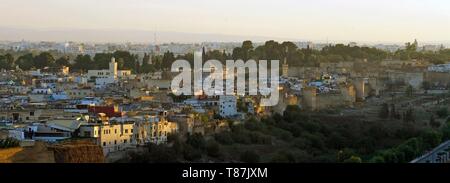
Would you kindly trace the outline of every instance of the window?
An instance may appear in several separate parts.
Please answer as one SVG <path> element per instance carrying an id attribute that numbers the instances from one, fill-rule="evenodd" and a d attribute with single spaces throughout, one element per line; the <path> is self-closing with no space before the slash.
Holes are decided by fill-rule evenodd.
<path id="1" fill-rule="evenodd" d="M 131 132 L 129 133 L 133 133 L 133 129 L 130 129 Z"/>
<path id="2" fill-rule="evenodd" d="M 125 133 L 128 133 L 128 129 L 125 129 Z"/>
<path id="3" fill-rule="evenodd" d="M 117 129 L 114 130 L 115 134 L 117 134 Z"/>
<path id="4" fill-rule="evenodd" d="M 85 137 L 90 137 L 91 135 L 90 131 L 85 131 L 84 134 Z"/>
<path id="5" fill-rule="evenodd" d="M 106 142 L 103 142 L 103 146 L 106 146 Z"/>
<path id="6" fill-rule="evenodd" d="M 117 140 L 114 140 L 114 144 L 117 144 Z"/>
<path id="7" fill-rule="evenodd" d="M 124 143 L 127 143 L 127 140 L 125 138 Z"/>
<path id="8" fill-rule="evenodd" d="M 31 113 L 30 111 L 30 116 L 34 116 L 34 111 L 32 111 Z"/>

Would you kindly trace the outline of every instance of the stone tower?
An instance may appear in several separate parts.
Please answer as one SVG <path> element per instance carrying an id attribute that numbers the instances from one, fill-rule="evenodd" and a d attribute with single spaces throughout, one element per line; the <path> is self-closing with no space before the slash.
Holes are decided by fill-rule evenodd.
<path id="1" fill-rule="evenodd" d="M 117 61 L 116 63 L 114 56 L 113 58 L 112 56 L 111 61 L 109 64 L 109 71 L 112 77 L 113 75 L 114 79 L 117 79 L 118 70 L 118 66 Z"/>
<path id="2" fill-rule="evenodd" d="M 289 67 L 288 66 L 287 61 L 288 47 L 286 47 L 286 55 L 284 59 L 284 61 L 282 67 L 282 77 L 287 78 L 288 76 L 288 71 Z"/>

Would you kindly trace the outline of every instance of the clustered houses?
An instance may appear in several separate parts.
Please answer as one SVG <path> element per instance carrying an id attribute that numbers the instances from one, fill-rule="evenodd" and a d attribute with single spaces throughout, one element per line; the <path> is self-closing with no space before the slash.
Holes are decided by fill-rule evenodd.
<path id="1" fill-rule="evenodd" d="M 111 117 L 114 113 L 107 114 L 103 113 L 88 113 L 91 115 L 82 115 L 78 117 L 56 118 L 46 120 L 41 122 L 27 123 L 17 125 L 13 128 L 9 130 L 10 136 L 20 140 L 29 141 L 37 140 L 51 142 L 72 138 L 91 138 L 97 144 L 103 148 L 105 155 L 114 152 L 124 150 L 148 143 L 153 143 L 157 144 L 166 143 L 169 135 L 179 132 L 177 123 L 169 121 L 163 117 L 153 116 L 137 116 L 131 117 L 125 116 L 115 117 Z"/>
<path id="2" fill-rule="evenodd" d="M 117 70 L 117 63 L 113 58 L 107 70 L 89 70 L 86 74 L 69 73 L 67 66 L 58 71 L 52 70 L 37 70 L 28 72 L 16 71 L 2 71 L 0 87 L 0 130 L 12 137 L 31 144 L 36 141 L 44 141 L 48 143 L 57 143 L 75 138 L 83 138 L 91 140 L 103 148 L 104 155 L 136 148 L 149 143 L 160 144 L 167 143 L 169 135 L 176 134 L 183 136 L 196 133 L 209 134 L 229 129 L 225 118 L 237 120 L 243 115 L 237 110 L 237 99 L 241 100 L 235 96 L 198 96 L 180 100 L 169 96 L 170 79 L 161 77 L 162 73 L 158 72 L 152 74 L 134 75 L 129 70 Z M 253 106 L 249 106 L 249 111 L 253 111 Z"/>
<path id="3" fill-rule="evenodd" d="M 117 70 L 117 64 L 113 57 L 108 70 L 102 70 L 90 71 L 86 74 L 69 74 L 66 67 L 59 71 L 36 70 L 29 72 L 16 72 L 2 71 L 1 78 L 0 89 L 1 98 L 0 103 L 0 130 L 11 137 L 27 142 L 42 141 L 50 143 L 55 143 L 73 138 L 85 138 L 90 139 L 103 148 L 104 155 L 133 148 L 150 143 L 160 144 L 167 143 L 168 137 L 172 134 L 179 133 L 178 126 L 184 122 L 173 122 L 168 119 L 167 111 L 161 105 L 161 101 L 168 101 L 164 91 L 152 88 L 142 88 L 142 92 L 136 92 L 132 96 L 123 94 L 130 89 L 128 87 L 139 87 L 129 85 L 123 82 L 137 77 L 132 76 L 130 70 Z M 99 83 L 100 75 L 105 75 L 104 79 L 111 79 L 111 82 Z"/>
<path id="4" fill-rule="evenodd" d="M 110 121 L 102 117 L 99 118 L 98 121 L 90 122 L 84 124 L 80 126 L 79 131 L 79 137 L 94 138 L 96 143 L 102 147 L 105 155 L 109 153 L 118 151 L 126 149 L 131 147 L 136 144 L 134 141 L 135 140 L 133 134 L 134 126 L 134 122 L 125 122 L 119 123 Z"/>
<path id="5" fill-rule="evenodd" d="M 100 70 L 89 70 L 85 73 L 69 73 L 67 66 L 59 70 L 37 70 L 28 72 L 18 71 L 0 71 L 0 130 L 7 131 L 10 137 L 31 142 L 38 140 L 53 143 L 72 138 L 89 138 L 102 147 L 105 155 L 134 148 L 150 143 L 160 144 L 167 143 L 169 135 L 177 133 L 182 136 L 198 133 L 209 135 L 225 130 L 229 130 L 229 124 L 243 121 L 249 117 L 258 117 L 276 112 L 282 114 L 288 105 L 296 105 L 305 110 L 317 111 L 326 109 L 342 107 L 352 108 L 366 102 L 372 97 L 378 97 L 389 92 L 392 85 L 404 87 L 411 86 L 417 90 L 423 87 L 424 83 L 429 83 L 429 90 L 448 90 L 450 74 L 448 64 L 436 65 L 414 60 L 410 61 L 402 61 L 388 60 L 377 63 L 372 63 L 365 60 L 348 62 L 322 63 L 318 66 L 304 67 L 291 67 L 284 60 L 280 81 L 278 106 L 264 107 L 259 104 L 260 96 L 242 96 L 238 95 L 216 96 L 207 96 L 201 91 L 194 96 L 175 96 L 170 93 L 171 74 L 160 71 L 153 73 L 133 75 L 130 70 L 118 70 L 118 64 L 113 57 L 108 67 Z"/>

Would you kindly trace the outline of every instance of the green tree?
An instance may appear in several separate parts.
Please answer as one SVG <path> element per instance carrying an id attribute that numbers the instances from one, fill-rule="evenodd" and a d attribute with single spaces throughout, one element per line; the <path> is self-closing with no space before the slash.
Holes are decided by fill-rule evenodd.
<path id="1" fill-rule="evenodd" d="M 110 63 L 113 56 L 113 54 L 109 53 L 96 53 L 93 59 L 93 69 L 105 69 L 109 68 L 109 63 Z"/>
<path id="2" fill-rule="evenodd" d="M 368 162 L 375 163 L 385 163 L 384 157 L 380 155 L 378 155 L 376 156 L 369 160 L 371 161 Z"/>
<path id="3" fill-rule="evenodd" d="M 423 135 L 422 133 L 421 137 L 423 141 L 424 149 L 427 150 L 431 149 L 439 145 L 442 141 L 442 134 L 439 133 L 439 132 L 432 130 L 428 130 L 430 131 L 426 131 Z"/>
<path id="4" fill-rule="evenodd" d="M 0 149 L 1 149 L 5 148 L 3 149 L 9 148 L 16 147 L 20 146 L 20 142 L 17 140 L 13 138 L 8 138 L 4 139 L 0 139 Z"/>
<path id="5" fill-rule="evenodd" d="M 34 62 L 36 67 L 38 68 L 42 68 L 50 66 L 53 66 L 55 64 L 55 60 L 53 56 L 48 52 L 41 52 L 38 56 L 34 57 Z"/>
<path id="6" fill-rule="evenodd" d="M 437 114 L 439 118 L 444 118 L 448 117 L 449 113 L 449 112 L 447 107 L 444 107 L 440 108 L 437 112 L 436 110 L 436 114 Z"/>
<path id="7" fill-rule="evenodd" d="M 14 70 L 16 65 L 14 57 L 12 54 L 8 53 L 4 55 L 5 59 L 6 59 L 7 69 L 12 70 L 13 68 Z"/>
<path id="8" fill-rule="evenodd" d="M 240 158 L 241 161 L 247 163 L 259 163 L 260 161 L 260 157 L 255 151 L 251 150 L 248 150 L 241 153 Z"/>
<path id="9" fill-rule="evenodd" d="M 212 157 L 216 157 L 216 158 L 221 156 L 221 152 L 220 145 L 214 140 L 209 140 L 206 145 L 206 150 L 208 155 Z"/>
<path id="10" fill-rule="evenodd" d="M 291 152 L 287 151 L 279 151 L 271 158 L 271 162 L 276 163 L 295 163 L 296 161 L 295 157 L 294 156 Z"/>
<path id="11" fill-rule="evenodd" d="M 196 134 L 190 135 L 188 136 L 187 140 L 187 144 L 188 144 L 195 148 L 200 150 L 204 150 L 206 146 L 206 144 L 205 139 L 204 139 L 202 134 L 198 133 L 194 133 Z"/>
<path id="12" fill-rule="evenodd" d="M 355 153 L 354 150 L 347 148 L 344 149 L 339 151 L 338 150 L 337 157 L 337 161 L 339 162 L 343 162 L 348 159 L 350 159 L 353 155 L 354 157 Z"/>
<path id="13" fill-rule="evenodd" d="M 7 63 L 6 58 L 2 55 L 0 55 L 0 69 L 8 69 L 9 67 Z"/>
<path id="14" fill-rule="evenodd" d="M 56 65 L 61 66 L 69 66 L 69 58 L 70 60 L 69 56 L 63 56 L 59 58 L 55 61 Z"/>
<path id="15" fill-rule="evenodd" d="M 226 145 L 230 145 L 234 143 L 232 136 L 233 135 L 229 132 L 227 131 L 223 131 L 225 132 L 222 132 L 215 134 L 215 140 L 220 143 Z"/>
<path id="16" fill-rule="evenodd" d="M 408 85 L 405 92 L 406 96 L 411 97 L 413 96 L 414 92 L 414 88 L 410 85 Z"/>
<path id="17" fill-rule="evenodd" d="M 201 158 L 202 156 L 202 151 L 191 146 L 192 145 L 187 144 L 183 146 L 183 155 L 184 159 L 188 160 L 189 161 L 194 161 Z"/>
<path id="18" fill-rule="evenodd" d="M 76 71 L 80 72 L 84 72 L 90 69 L 91 69 L 93 62 L 90 56 L 88 55 L 77 55 L 77 56 L 74 61 L 75 62 L 73 66 L 73 70 Z"/>
<path id="19" fill-rule="evenodd" d="M 389 105 L 387 103 L 383 103 L 380 110 L 379 115 L 379 117 L 383 119 L 387 119 L 389 116 Z"/>
<path id="20" fill-rule="evenodd" d="M 434 128 L 438 128 L 442 125 L 437 121 L 436 122 L 434 115 L 431 115 L 429 123 L 430 126 Z"/>
<path id="21" fill-rule="evenodd" d="M 174 54 L 171 52 L 168 51 L 164 53 L 162 60 L 162 68 L 165 70 L 169 70 L 171 68 L 172 64 L 175 60 Z"/>
<path id="22" fill-rule="evenodd" d="M 16 64 L 18 65 L 20 69 L 25 70 L 29 70 L 34 67 L 34 58 L 32 54 L 30 53 L 26 53 L 28 54 L 25 54 L 21 56 L 16 60 Z"/>
<path id="23" fill-rule="evenodd" d="M 134 55 L 127 51 L 115 51 L 113 54 L 114 58 L 115 57 L 118 62 L 118 68 L 121 69 L 128 69 L 134 71 L 132 72 L 136 72 L 138 69 L 139 64 L 137 61 L 137 55 Z"/>
<path id="24" fill-rule="evenodd" d="M 15 61 L 13 56 L 9 53 L 8 53 L 4 55 L 0 55 L 0 69 L 2 69 L 11 70 L 15 68 Z"/>
<path id="25" fill-rule="evenodd" d="M 156 70 L 155 66 L 151 64 L 149 64 L 151 57 L 149 54 L 145 53 L 142 61 L 142 64 L 139 71 L 140 73 L 144 73 L 155 72 Z"/>
<path id="26" fill-rule="evenodd" d="M 403 121 L 406 122 L 415 122 L 415 120 L 414 109 L 411 107 L 409 107 L 404 113 L 403 117 Z"/>
<path id="27" fill-rule="evenodd" d="M 362 159 L 360 157 L 356 156 L 352 156 L 348 159 L 344 160 L 344 163 L 362 163 Z"/>

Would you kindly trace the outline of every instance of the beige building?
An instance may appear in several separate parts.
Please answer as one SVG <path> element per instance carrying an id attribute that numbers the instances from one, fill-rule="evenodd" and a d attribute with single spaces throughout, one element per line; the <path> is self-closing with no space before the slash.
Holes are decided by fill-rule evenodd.
<path id="1" fill-rule="evenodd" d="M 79 137 L 88 137 L 96 139 L 95 143 L 103 148 L 103 152 L 105 156 L 113 152 L 124 150 L 127 148 L 133 147 L 135 142 L 134 143 L 133 133 L 134 133 L 133 129 L 134 123 L 110 123 L 106 121 L 100 123 L 92 123 L 82 124 L 79 129 Z"/>
<path id="2" fill-rule="evenodd" d="M 71 89 L 65 90 L 65 93 L 72 99 L 81 99 L 87 97 L 93 97 L 95 96 L 95 92 L 90 88 L 86 87 L 88 88 Z"/>
<path id="3" fill-rule="evenodd" d="M 160 118 L 156 116 L 148 116 L 144 121 L 136 122 L 134 128 L 135 126 L 135 130 L 134 137 L 136 140 L 136 144 L 147 143 L 151 143 L 160 144 L 167 143 L 167 139 L 169 135 L 178 132 L 178 127 L 177 123 L 173 122 L 170 122 L 164 118 Z"/>
<path id="4" fill-rule="evenodd" d="M 62 109 L 20 109 L 22 110 L 16 109 L 18 110 L 4 110 L 0 111 L 0 121 L 3 120 L 11 120 L 15 122 L 23 122 L 28 123 L 35 122 L 43 120 L 53 119 L 55 116 L 68 117 L 73 117 L 74 115 L 75 114 L 64 112 L 64 110 Z"/>
<path id="5" fill-rule="evenodd" d="M 347 106 L 349 107 L 353 106 L 356 101 L 357 97 L 357 91 L 354 86 L 355 85 L 341 85 L 339 92 L 333 93 L 318 93 L 317 88 L 313 87 L 307 87 L 303 89 L 302 104 L 302 108 L 313 111 L 320 110 L 337 107 Z"/>
<path id="6" fill-rule="evenodd" d="M 116 62 L 114 56 L 112 59 L 111 57 L 111 62 L 109 63 L 109 67 L 108 69 L 100 70 L 88 70 L 87 76 L 89 79 L 96 78 L 110 78 L 113 80 L 117 80 L 118 78 L 130 76 L 131 75 L 131 71 L 129 70 L 118 70 L 118 63 Z"/>

